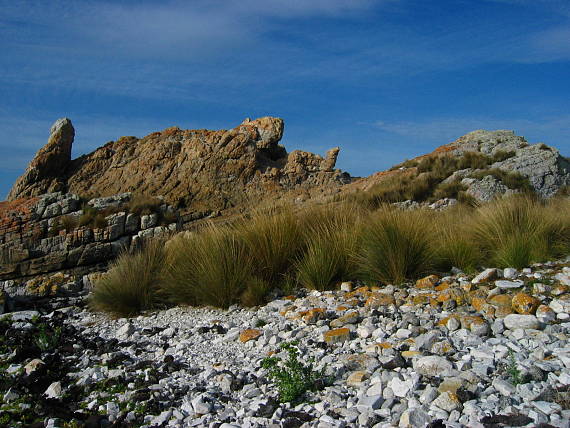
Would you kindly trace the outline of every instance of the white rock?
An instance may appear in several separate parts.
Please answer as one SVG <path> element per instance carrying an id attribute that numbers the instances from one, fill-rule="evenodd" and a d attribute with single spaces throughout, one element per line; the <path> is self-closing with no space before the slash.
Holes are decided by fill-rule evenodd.
<path id="1" fill-rule="evenodd" d="M 391 380 L 388 385 L 393 392 L 395 396 L 400 397 L 406 397 L 408 393 L 413 387 L 413 381 L 410 379 L 403 381 L 396 377 Z"/>
<path id="2" fill-rule="evenodd" d="M 489 281 L 496 277 L 497 273 L 497 269 L 493 268 L 488 268 L 483 271 L 476 276 L 475 277 L 471 282 L 473 283 L 471 284 L 480 284 L 478 283 Z"/>
<path id="3" fill-rule="evenodd" d="M 495 389 L 500 393 L 505 396 L 509 396 L 513 394 L 516 390 L 516 388 L 509 382 L 496 378 L 493 382 L 492 384 Z"/>
<path id="4" fill-rule="evenodd" d="M 414 370 L 423 375 L 430 376 L 449 376 L 453 369 L 452 365 L 446 358 L 438 356 L 427 356 L 416 359 L 413 363 Z"/>
<path id="5" fill-rule="evenodd" d="M 191 402 L 195 413 L 200 414 L 198 415 L 209 414 L 212 410 L 213 408 L 212 403 L 209 402 L 204 399 L 203 395 L 201 395 L 191 400 Z"/>
<path id="6" fill-rule="evenodd" d="M 134 332 L 135 330 L 133 326 L 130 322 L 127 322 L 117 330 L 115 337 L 120 340 L 125 340 L 129 338 Z"/>
<path id="7" fill-rule="evenodd" d="M 562 273 L 557 273 L 554 278 L 564 285 L 569 286 L 570 286 L 570 275 Z"/>
<path id="8" fill-rule="evenodd" d="M 378 382 L 369 387 L 366 393 L 368 395 L 366 396 L 371 396 L 382 395 L 383 387 L 381 382 Z"/>
<path id="9" fill-rule="evenodd" d="M 513 268 L 505 268 L 503 271 L 503 277 L 507 279 L 512 279 L 516 278 L 517 274 L 517 270 Z"/>
<path id="10" fill-rule="evenodd" d="M 455 396 L 456 395 L 446 391 L 439 395 L 431 404 L 439 408 L 448 412 L 458 409 L 462 406 L 461 405 Z"/>
<path id="11" fill-rule="evenodd" d="M 524 284 L 524 282 L 520 280 L 513 281 L 505 280 L 496 280 L 495 283 L 496 287 L 503 289 L 513 289 L 522 287 Z"/>
<path id="12" fill-rule="evenodd" d="M 375 410 L 379 408 L 384 400 L 381 395 L 370 396 L 362 397 L 356 405 L 357 410 L 362 413 L 368 411 Z"/>
<path id="13" fill-rule="evenodd" d="M 447 329 L 450 331 L 454 331 L 459 329 L 461 325 L 459 320 L 458 319 L 454 317 L 450 317 L 446 324 Z"/>
<path id="14" fill-rule="evenodd" d="M 558 299 L 553 299 L 549 306 L 552 310 L 558 314 L 559 313 L 570 313 L 570 301 L 566 300 Z"/>
<path id="15" fill-rule="evenodd" d="M 60 397 L 62 394 L 62 387 L 60 382 L 53 382 L 46 390 L 43 394 L 49 398 L 53 398 L 56 399 Z"/>
<path id="16" fill-rule="evenodd" d="M 513 330 L 518 328 L 527 329 L 535 329 L 535 330 L 540 328 L 540 323 L 537 318 L 533 315 L 529 315 L 509 314 L 504 319 L 504 324 L 507 329 Z"/>

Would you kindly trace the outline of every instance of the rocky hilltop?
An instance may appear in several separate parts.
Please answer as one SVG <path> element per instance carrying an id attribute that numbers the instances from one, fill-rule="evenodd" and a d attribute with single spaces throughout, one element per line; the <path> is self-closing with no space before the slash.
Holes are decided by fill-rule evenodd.
<path id="1" fill-rule="evenodd" d="M 508 130 L 477 130 L 467 134 L 448 144 L 442 145 L 429 154 L 419 156 L 394 167 L 390 170 L 376 173 L 368 177 L 358 180 L 344 189 L 348 193 L 358 190 L 371 191 L 397 183 L 415 182 L 419 187 L 424 186 L 432 190 L 418 194 L 412 193 L 411 202 L 422 202 L 427 199 L 432 202 L 445 196 L 456 198 L 459 189 L 469 197 L 480 202 L 486 202 L 498 197 L 526 190 L 530 190 L 543 197 L 548 198 L 555 195 L 562 187 L 570 185 L 570 163 L 568 158 L 562 156 L 557 149 L 543 143 L 529 144 L 526 139 Z M 386 202 L 402 202 L 406 197 Z M 448 191 L 455 188 L 455 192 Z"/>
<path id="2" fill-rule="evenodd" d="M 196 209 L 224 209 L 263 195 L 290 190 L 294 188 L 345 184 L 350 181 L 349 175 L 334 168 L 339 151 L 337 147 L 328 151 L 325 158 L 314 154 L 298 150 L 288 153 L 279 142 L 283 136 L 284 122 L 280 118 L 265 117 L 254 120 L 247 119 L 234 129 L 217 131 L 201 130 L 182 130 L 176 127 L 153 133 L 143 138 L 123 137 L 76 159 L 71 160 L 71 149 L 75 133 L 69 118 L 59 119 L 52 127 L 48 143 L 36 155 L 25 172 L 15 183 L 8 196 L 8 201 L 57 191 L 100 197 L 129 192 L 163 196 L 166 201 L 174 205 Z"/>

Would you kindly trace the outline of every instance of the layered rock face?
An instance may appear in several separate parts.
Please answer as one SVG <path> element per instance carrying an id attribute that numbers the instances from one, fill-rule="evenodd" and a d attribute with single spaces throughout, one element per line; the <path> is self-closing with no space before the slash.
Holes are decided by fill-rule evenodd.
<path id="1" fill-rule="evenodd" d="M 463 136 L 451 143 L 436 149 L 435 153 L 450 153 L 456 155 L 461 155 L 467 152 L 478 152 L 488 155 L 493 155 L 499 152 L 512 152 L 512 156 L 502 161 L 494 163 L 490 168 L 495 168 L 510 172 L 517 172 L 528 178 L 530 183 L 537 193 L 544 197 L 552 197 L 561 186 L 570 185 L 570 162 L 560 154 L 556 148 L 548 146 L 542 143 L 530 144 L 523 137 L 515 135 L 513 131 L 503 130 L 491 131 L 477 130 Z M 497 190 L 501 183 L 475 183 L 477 195 L 484 189 L 489 188 L 491 193 L 504 193 L 509 189 Z M 491 181 L 490 177 L 487 181 Z"/>
<path id="2" fill-rule="evenodd" d="M 104 196 L 128 192 L 163 196 L 167 202 L 195 209 L 221 209 L 236 205 L 272 192 L 288 191 L 294 188 L 343 184 L 350 180 L 349 175 L 334 168 L 339 148 L 331 150 L 325 158 L 308 152 L 294 151 L 288 154 L 283 146 L 279 145 L 284 129 L 283 119 L 266 117 L 255 120 L 246 119 L 241 125 L 228 131 L 184 130 L 175 127 L 151 134 L 143 138 L 123 137 L 75 160 L 69 157 L 74 131 L 68 119 L 56 121 L 49 142 L 38 154 L 24 175 L 19 179 L 10 192 L 8 200 L 39 195 L 55 189 L 83 195 Z"/>
<path id="3" fill-rule="evenodd" d="M 55 192 L 32 198 L 0 203 L 0 313 L 3 305 L 2 295 L 7 296 L 12 305 L 36 299 L 62 297 L 88 290 L 89 280 L 85 275 L 91 272 L 104 270 L 109 262 L 121 252 L 137 245 L 144 238 L 153 237 L 179 230 L 185 221 L 195 220 L 198 215 L 178 217 L 173 208 L 164 203 L 155 213 L 139 214 L 128 212 L 127 205 L 131 197 L 129 193 L 117 195 L 113 197 L 92 199 L 81 209 L 82 202 L 77 195 Z M 87 206 L 99 211 L 101 218 L 100 224 L 81 224 Z M 202 216 L 211 214 L 207 211 Z"/>

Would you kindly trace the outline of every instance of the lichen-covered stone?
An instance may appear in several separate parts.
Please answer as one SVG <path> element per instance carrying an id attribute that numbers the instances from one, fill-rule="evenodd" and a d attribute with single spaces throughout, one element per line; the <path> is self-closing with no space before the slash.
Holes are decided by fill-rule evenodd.
<path id="1" fill-rule="evenodd" d="M 325 332 L 323 335 L 325 342 L 333 344 L 334 343 L 344 342 L 350 338 L 350 330 L 347 328 L 339 328 L 337 329 L 333 329 Z"/>

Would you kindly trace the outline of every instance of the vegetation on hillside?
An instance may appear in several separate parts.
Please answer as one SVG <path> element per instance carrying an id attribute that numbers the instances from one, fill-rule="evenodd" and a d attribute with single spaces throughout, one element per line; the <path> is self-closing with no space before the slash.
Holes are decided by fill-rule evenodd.
<path id="1" fill-rule="evenodd" d="M 497 162 L 501 162 L 513 156 L 515 152 L 497 151 L 491 156 L 476 152 L 467 152 L 460 156 L 446 155 L 432 156 L 406 161 L 392 168 L 391 171 L 402 169 L 401 173 L 387 176 L 373 186 L 367 192 L 357 192 L 346 197 L 347 201 L 371 208 L 377 208 L 386 203 L 402 202 L 408 200 L 432 202 L 444 198 L 454 198 L 466 202 L 473 202 L 465 192 L 466 188 L 460 181 L 466 177 L 481 179 L 486 176 L 492 176 L 501 181 L 510 189 L 526 192 L 532 189 L 528 179 L 519 173 L 504 171 L 491 166 Z M 464 176 L 453 179 L 453 172 L 468 170 Z"/>
<path id="2" fill-rule="evenodd" d="M 561 257 L 570 253 L 570 202 L 567 197 L 545 201 L 526 195 L 517 195 L 474 208 L 462 204 L 441 212 L 426 210 L 404 211 L 385 205 L 365 208 L 339 203 L 307 208 L 295 213 L 289 209 L 274 209 L 257 213 L 251 217 L 230 225 L 209 225 L 198 231 L 178 234 L 163 245 L 154 241 L 133 254 L 123 254 L 97 284 L 91 298 L 91 307 L 118 315 L 132 315 L 165 303 L 227 307 L 237 303 L 250 306 L 262 304 L 269 293 L 278 288 L 286 293 L 299 286 L 320 290 L 335 289 L 342 281 L 355 280 L 370 284 L 393 284 L 402 286 L 428 273 L 447 272 L 454 267 L 470 272 L 488 265 L 521 268 L 533 263 Z"/>

